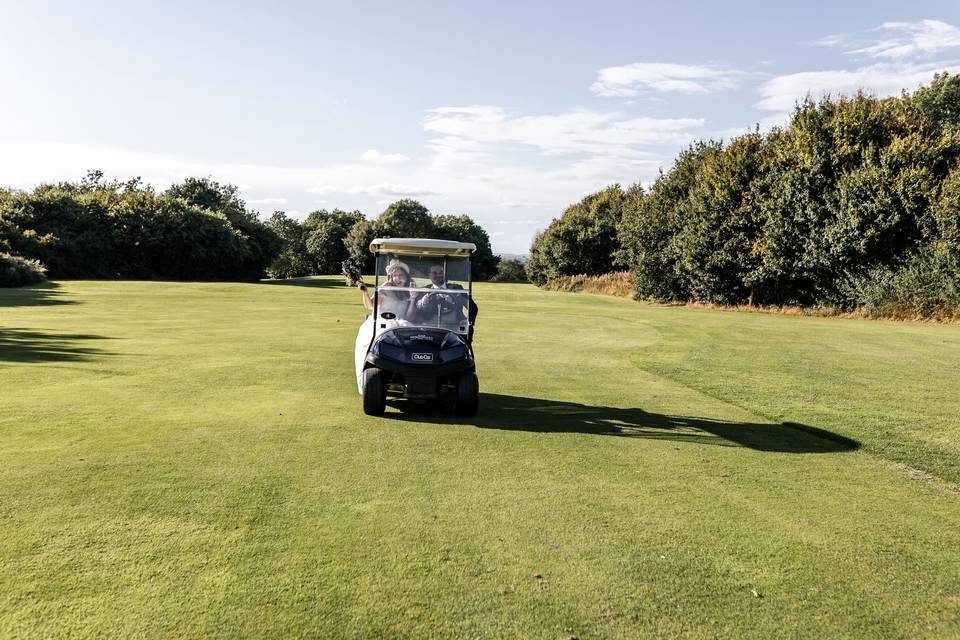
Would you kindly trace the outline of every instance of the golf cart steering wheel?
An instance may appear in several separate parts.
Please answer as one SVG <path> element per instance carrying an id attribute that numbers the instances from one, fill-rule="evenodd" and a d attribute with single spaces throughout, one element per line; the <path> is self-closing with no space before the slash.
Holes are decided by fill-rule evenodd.
<path id="1" fill-rule="evenodd" d="M 441 313 L 448 313 L 456 310 L 456 305 L 453 299 L 453 297 L 448 294 L 436 294 L 438 299 L 438 303 Z"/>

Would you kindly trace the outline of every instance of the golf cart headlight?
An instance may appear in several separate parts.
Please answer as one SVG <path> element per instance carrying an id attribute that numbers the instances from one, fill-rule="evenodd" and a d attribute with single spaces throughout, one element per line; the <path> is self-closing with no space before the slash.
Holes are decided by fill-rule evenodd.
<path id="1" fill-rule="evenodd" d="M 463 346 L 465 343 L 463 339 L 458 335 L 452 332 L 447 334 L 441 344 L 441 349 L 448 349 L 453 348 L 459 346 Z"/>

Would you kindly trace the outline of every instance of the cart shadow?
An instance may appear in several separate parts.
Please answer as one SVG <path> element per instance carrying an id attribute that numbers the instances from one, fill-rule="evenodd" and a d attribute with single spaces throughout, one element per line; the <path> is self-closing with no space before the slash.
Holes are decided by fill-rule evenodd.
<path id="1" fill-rule="evenodd" d="M 413 405 L 400 402 L 391 402 L 392 406 L 402 409 L 399 413 L 391 413 L 390 417 L 412 421 L 451 424 L 467 423 L 480 428 L 547 433 L 570 433 L 655 439 L 721 446 L 740 446 L 760 451 L 791 453 L 831 453 L 856 450 L 861 446 L 859 442 L 823 429 L 792 422 L 770 423 L 728 421 L 702 417 L 660 414 L 637 408 L 623 408 L 587 405 L 543 399 L 481 393 L 479 414 L 472 418 L 460 418 L 450 415 L 438 407 Z"/>
<path id="2" fill-rule="evenodd" d="M 25 363 L 42 362 L 73 362 L 86 361 L 109 354 L 106 350 L 84 345 L 83 341 L 88 341 L 105 339 L 105 336 L 86 334 L 65 334 L 13 328 L 0 328 L 0 363 L 9 362 Z"/>
<path id="3" fill-rule="evenodd" d="M 35 285 L 15 288 L 8 288 L 0 289 L 0 307 L 33 306 L 44 306 L 55 305 L 78 304 L 76 300 L 65 299 L 60 289 L 60 285 L 54 282 L 46 282 Z"/>

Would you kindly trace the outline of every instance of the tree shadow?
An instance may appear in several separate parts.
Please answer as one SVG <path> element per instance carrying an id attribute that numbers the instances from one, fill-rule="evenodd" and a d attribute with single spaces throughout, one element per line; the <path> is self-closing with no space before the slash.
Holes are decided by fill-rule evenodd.
<path id="1" fill-rule="evenodd" d="M 468 423 L 481 428 L 547 433 L 566 433 L 658 439 L 718 446 L 740 446 L 760 451 L 790 453 L 832 453 L 856 450 L 861 446 L 859 442 L 819 428 L 791 422 L 777 424 L 728 421 L 702 417 L 669 415 L 649 412 L 642 409 L 596 406 L 534 398 L 481 393 L 479 415 L 465 419 L 452 416 L 437 405 L 416 405 L 402 401 L 391 401 L 391 405 L 402 410 L 399 414 L 391 413 L 390 417 L 413 421 L 452 424 Z"/>
<path id="2" fill-rule="evenodd" d="M 34 285 L 15 288 L 0 288 L 0 307 L 29 306 L 37 306 L 77 304 L 77 300 L 64 299 L 58 283 L 48 281 Z"/>
<path id="3" fill-rule="evenodd" d="M 293 278 L 277 280 L 272 280 L 266 279 L 258 281 L 258 284 L 277 286 L 296 286 L 314 288 L 347 288 L 342 278 L 341 279 L 329 278 L 304 277 L 300 278 Z"/>
<path id="4" fill-rule="evenodd" d="M 0 362 L 30 363 L 35 362 L 71 362 L 86 361 L 109 353 L 98 348 L 80 345 L 82 341 L 106 339 L 104 336 L 88 334 L 64 334 L 12 328 L 0 328 Z"/>

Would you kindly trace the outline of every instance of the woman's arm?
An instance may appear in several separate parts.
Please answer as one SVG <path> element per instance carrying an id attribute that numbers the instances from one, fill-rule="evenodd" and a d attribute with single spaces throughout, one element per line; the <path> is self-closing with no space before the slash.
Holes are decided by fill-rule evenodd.
<path id="1" fill-rule="evenodd" d="M 404 302 L 406 311 L 405 315 L 405 319 L 409 321 L 415 321 L 418 312 L 416 304 L 418 299 L 418 294 L 415 290 L 411 290 L 409 294 L 409 298 Z"/>
<path id="2" fill-rule="evenodd" d="M 367 286 L 361 280 L 357 285 L 361 292 L 362 296 L 362 301 L 365 307 L 369 311 L 373 311 L 373 302 L 370 296 Z"/>

